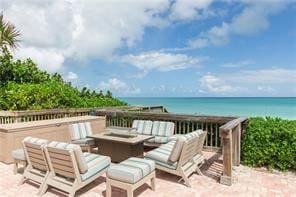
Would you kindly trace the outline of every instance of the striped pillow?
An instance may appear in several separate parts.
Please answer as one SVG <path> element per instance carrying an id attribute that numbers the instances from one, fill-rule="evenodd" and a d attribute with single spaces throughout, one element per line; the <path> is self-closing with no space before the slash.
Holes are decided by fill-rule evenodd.
<path id="1" fill-rule="evenodd" d="M 161 136 L 168 137 L 173 135 L 174 134 L 174 130 L 175 124 L 173 122 L 159 121 L 154 121 L 153 124 L 152 131 L 152 135 L 157 136 Z"/>
<path id="2" fill-rule="evenodd" d="M 136 129 L 137 133 L 147 135 L 151 135 L 152 123 L 152 121 L 148 120 L 134 120 L 132 126 L 132 128 Z"/>

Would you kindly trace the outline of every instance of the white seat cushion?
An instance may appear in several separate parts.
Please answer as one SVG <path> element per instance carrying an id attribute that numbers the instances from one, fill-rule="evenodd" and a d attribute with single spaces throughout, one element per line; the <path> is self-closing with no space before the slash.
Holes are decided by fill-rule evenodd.
<path id="1" fill-rule="evenodd" d="M 146 153 L 145 158 L 151 159 L 157 161 L 164 163 L 169 163 L 169 157 L 171 153 L 173 148 L 176 141 L 172 141 L 166 144 L 162 145 L 159 147 L 153 150 Z"/>
<path id="2" fill-rule="evenodd" d="M 26 161 L 25 154 L 23 149 L 15 149 L 17 150 L 13 150 L 12 152 L 12 156 L 14 159 L 23 160 L 21 161 Z"/>
<path id="3" fill-rule="evenodd" d="M 132 126 L 132 128 L 135 128 L 137 133 L 147 135 L 151 135 L 152 125 L 152 121 L 148 120 L 134 120 Z"/>
<path id="4" fill-rule="evenodd" d="M 107 172 L 107 176 L 112 179 L 115 180 L 127 183 L 129 183 L 133 184 L 139 181 L 144 177 L 151 173 L 151 172 L 155 170 L 155 165 L 154 161 L 133 157 L 130 158 L 118 164 L 111 165 Z"/>
<path id="5" fill-rule="evenodd" d="M 81 175 L 82 180 L 84 181 L 88 179 L 105 169 L 111 164 L 111 160 L 110 157 L 91 153 L 83 153 L 83 155 L 85 159 L 87 164 L 88 170 L 87 172 Z"/>
<path id="6" fill-rule="evenodd" d="M 84 138 L 82 139 L 73 140 L 72 142 L 73 144 L 84 145 L 94 145 L 95 144 L 95 140 L 92 138 Z"/>

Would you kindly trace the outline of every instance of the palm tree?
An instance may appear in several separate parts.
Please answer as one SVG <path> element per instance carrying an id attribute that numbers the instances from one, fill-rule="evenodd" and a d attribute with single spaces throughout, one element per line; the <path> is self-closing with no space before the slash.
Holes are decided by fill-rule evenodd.
<path id="1" fill-rule="evenodd" d="M 21 34 L 19 30 L 17 30 L 13 24 L 9 22 L 4 20 L 3 14 L 0 14 L 0 47 L 3 51 L 4 49 L 5 48 L 10 47 L 11 49 L 15 49 L 19 47 L 20 38 L 19 40 L 19 38 Z"/>

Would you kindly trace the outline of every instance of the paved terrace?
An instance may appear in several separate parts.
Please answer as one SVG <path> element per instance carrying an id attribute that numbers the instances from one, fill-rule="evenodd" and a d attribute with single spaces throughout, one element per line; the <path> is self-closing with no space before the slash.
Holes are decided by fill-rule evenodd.
<path id="1" fill-rule="evenodd" d="M 204 196 L 208 197 L 213 196 L 266 196 L 270 197 L 277 196 L 296 196 L 296 177 L 295 173 L 288 172 L 286 173 L 272 173 L 262 169 L 255 169 L 244 166 L 235 167 L 234 171 L 235 183 L 231 186 L 225 186 L 218 183 L 218 176 L 222 171 L 222 159 L 220 154 L 205 152 L 204 154 L 208 159 L 208 163 L 202 166 L 203 177 L 194 173 L 190 178 L 193 187 L 189 188 L 177 182 L 179 177 L 159 171 L 157 171 L 156 188 L 156 192 L 154 192 L 150 189 L 148 184 L 142 186 L 135 191 L 135 196 L 146 197 L 169 197 L 174 196 L 183 197 Z M 13 175 L 13 165 L 7 165 L 0 162 L 0 196 L 6 197 L 25 196 L 37 196 L 37 185 L 32 182 L 27 182 L 19 187 L 17 184 L 21 177 L 21 174 Z M 76 195 L 89 197 L 94 196 L 105 196 L 106 185 L 104 176 L 94 182 L 81 189 Z M 63 192 L 50 188 L 44 196 L 53 197 L 57 197 L 67 196 Z M 113 187 L 112 196 L 126 196 L 125 191 Z"/>

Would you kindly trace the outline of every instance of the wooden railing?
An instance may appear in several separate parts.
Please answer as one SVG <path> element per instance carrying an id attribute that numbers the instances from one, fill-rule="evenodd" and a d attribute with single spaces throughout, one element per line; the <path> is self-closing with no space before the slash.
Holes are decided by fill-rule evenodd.
<path id="1" fill-rule="evenodd" d="M 93 108 L 89 108 L 67 109 L 52 109 L 44 110 L 16 111 L 0 111 L 0 124 L 8 124 L 20 122 L 26 122 L 44 120 L 61 118 L 70 117 L 74 117 L 88 115 L 92 115 L 94 110 L 111 110 L 111 109 L 115 111 L 132 111 L 137 112 L 142 111 L 159 113 L 160 112 L 167 112 L 167 110 L 162 106 L 148 106 L 150 107 L 142 106 L 123 106 L 119 107 L 109 107 Z"/>
<path id="2" fill-rule="evenodd" d="M 244 131 L 247 119 L 248 118 L 237 118 L 221 126 L 219 131 L 222 141 L 223 147 L 222 151 L 223 155 L 223 174 L 221 177 L 220 182 L 223 184 L 227 185 L 231 185 L 233 181 L 232 174 L 232 167 L 240 165 L 241 151 L 241 138 L 242 134 Z"/>
<path id="3" fill-rule="evenodd" d="M 215 151 L 221 150 L 221 142 L 219 134 L 219 127 L 232 120 L 236 118 L 232 117 L 228 117 L 208 116 L 201 116 L 189 115 L 166 113 L 156 113 L 134 112 L 112 111 L 106 111 L 96 110 L 96 115 L 106 116 L 106 126 L 114 126 L 127 127 L 131 127 L 133 120 L 137 119 L 150 120 L 170 121 L 175 123 L 175 134 L 185 134 L 191 132 L 195 130 L 200 129 L 207 131 L 207 134 L 204 146 L 205 149 L 209 149 Z"/>
<path id="4" fill-rule="evenodd" d="M 186 115 L 182 114 L 162 113 L 129 112 L 117 111 L 106 111 L 96 110 L 96 115 L 102 116 L 106 116 L 106 126 L 132 127 L 132 121 L 136 119 L 151 120 L 170 121 L 175 123 L 175 134 L 185 134 L 193 131 L 197 129 L 201 129 L 207 131 L 206 139 L 205 140 L 204 149 L 214 151 L 222 151 L 223 157 L 223 173 L 219 182 L 226 185 L 232 185 L 232 167 L 240 164 L 241 140 L 241 135 L 244 130 L 247 118 L 235 117 L 209 116 Z"/>

